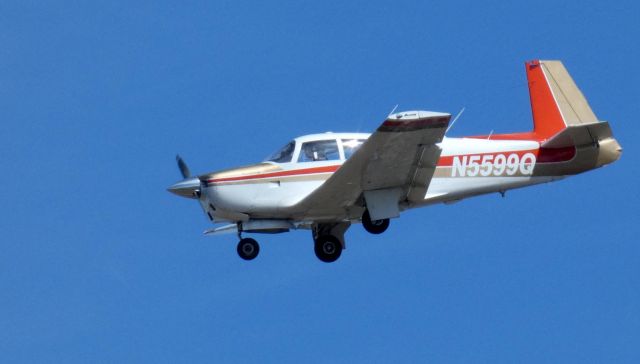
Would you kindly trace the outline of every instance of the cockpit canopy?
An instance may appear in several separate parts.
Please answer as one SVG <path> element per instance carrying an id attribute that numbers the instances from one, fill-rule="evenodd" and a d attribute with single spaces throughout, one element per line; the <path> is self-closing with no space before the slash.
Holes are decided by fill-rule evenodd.
<path id="1" fill-rule="evenodd" d="M 267 157 L 266 161 L 281 163 L 297 163 L 331 161 L 342 161 L 348 159 L 366 140 L 370 134 L 356 133 L 328 133 L 324 134 L 309 135 L 297 138 Z"/>

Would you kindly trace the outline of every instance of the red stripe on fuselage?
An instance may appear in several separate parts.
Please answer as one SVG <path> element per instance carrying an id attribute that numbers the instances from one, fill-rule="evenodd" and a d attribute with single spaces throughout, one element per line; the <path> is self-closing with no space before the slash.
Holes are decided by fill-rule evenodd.
<path id="1" fill-rule="evenodd" d="M 460 157 L 476 155 L 480 156 L 489 155 L 495 156 L 501 154 L 505 155 L 516 154 L 520 157 L 527 153 L 533 153 L 536 157 L 536 163 L 552 163 L 565 162 L 573 159 L 576 153 L 575 147 L 569 147 L 565 148 L 543 148 L 527 150 L 464 154 L 448 156 L 441 156 L 437 164 L 438 167 L 452 167 L 454 157 Z M 260 174 L 256 174 L 233 177 L 221 178 L 216 178 L 207 180 L 208 183 L 216 183 L 242 181 L 257 179 L 284 177 L 315 174 L 333 173 L 339 169 L 341 165 L 333 165 L 320 167 L 297 169 Z"/>
<path id="2" fill-rule="evenodd" d="M 208 183 L 230 182 L 235 181 L 242 181 L 247 180 L 268 178 L 281 177 L 285 177 L 310 174 L 332 173 L 336 171 L 341 165 L 333 165 L 331 166 L 318 167 L 312 168 L 296 169 L 276 172 L 260 174 L 247 175 L 234 177 L 220 178 L 215 178 L 207 180 Z"/>
<path id="3" fill-rule="evenodd" d="M 441 156 L 437 164 L 438 167 L 448 167 L 452 166 L 454 157 L 475 156 L 493 155 L 494 157 L 500 154 L 505 155 L 516 154 L 521 158 L 524 154 L 533 153 L 536 157 L 536 163 L 556 163 L 569 161 L 575 157 L 576 151 L 575 147 L 567 147 L 565 148 L 543 148 L 527 150 L 498 152 L 476 153 L 464 154 L 448 156 Z"/>
<path id="4" fill-rule="evenodd" d="M 537 155 L 537 163 L 551 163 L 564 162 L 569 161 L 575 157 L 576 153 L 576 148 L 572 146 L 571 147 L 557 148 L 539 148 Z"/>

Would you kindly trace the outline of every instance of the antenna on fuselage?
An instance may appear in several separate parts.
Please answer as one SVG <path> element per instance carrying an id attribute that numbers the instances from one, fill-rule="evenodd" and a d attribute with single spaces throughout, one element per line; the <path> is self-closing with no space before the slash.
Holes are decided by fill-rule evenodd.
<path id="1" fill-rule="evenodd" d="M 466 107 L 463 107 L 456 116 L 453 120 L 449 125 L 445 132 L 445 136 L 453 126 L 455 123 L 463 113 L 464 112 Z"/>
<path id="2" fill-rule="evenodd" d="M 387 115 L 390 116 L 395 112 L 399 105 L 400 104 L 396 104 L 389 114 Z"/>

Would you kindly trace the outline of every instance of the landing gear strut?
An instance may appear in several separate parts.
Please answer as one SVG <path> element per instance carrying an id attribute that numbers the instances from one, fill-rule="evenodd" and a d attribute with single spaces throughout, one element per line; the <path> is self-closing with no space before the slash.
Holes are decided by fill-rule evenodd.
<path id="1" fill-rule="evenodd" d="M 390 224 L 389 219 L 372 220 L 367 209 L 362 217 L 362 223 L 366 231 L 372 234 L 380 234 L 387 230 Z"/>
<path id="2" fill-rule="evenodd" d="M 327 263 L 336 261 L 340 257 L 342 250 L 342 245 L 336 237 L 332 235 L 321 235 L 316 238 L 314 245 L 314 250 L 317 257 L 322 261 Z"/>
<path id="3" fill-rule="evenodd" d="M 237 246 L 237 251 L 240 257 L 245 260 L 251 260 L 257 257 L 260 249 L 257 241 L 251 238 L 242 238 L 239 242 Z"/>
<path id="4" fill-rule="evenodd" d="M 318 259 L 324 262 L 328 263 L 336 261 L 341 255 L 343 249 L 345 249 L 344 238 L 345 231 L 350 227 L 350 222 L 335 222 L 333 223 L 321 223 L 313 226 L 312 233 L 314 244 L 314 251 Z"/>

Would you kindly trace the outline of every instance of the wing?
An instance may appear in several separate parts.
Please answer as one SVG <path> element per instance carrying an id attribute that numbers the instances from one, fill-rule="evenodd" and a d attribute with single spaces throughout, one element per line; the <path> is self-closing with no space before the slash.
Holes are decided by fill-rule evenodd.
<path id="1" fill-rule="evenodd" d="M 399 216 L 399 203 L 423 200 L 442 150 L 436 144 L 442 141 L 450 119 L 450 114 L 421 111 L 415 111 L 395 114 L 386 119 L 377 130 L 328 180 L 295 207 L 301 217 L 311 219 L 329 219 L 335 216 L 351 216 L 349 212 L 358 202 L 361 206 L 365 202 L 373 220 Z"/>

